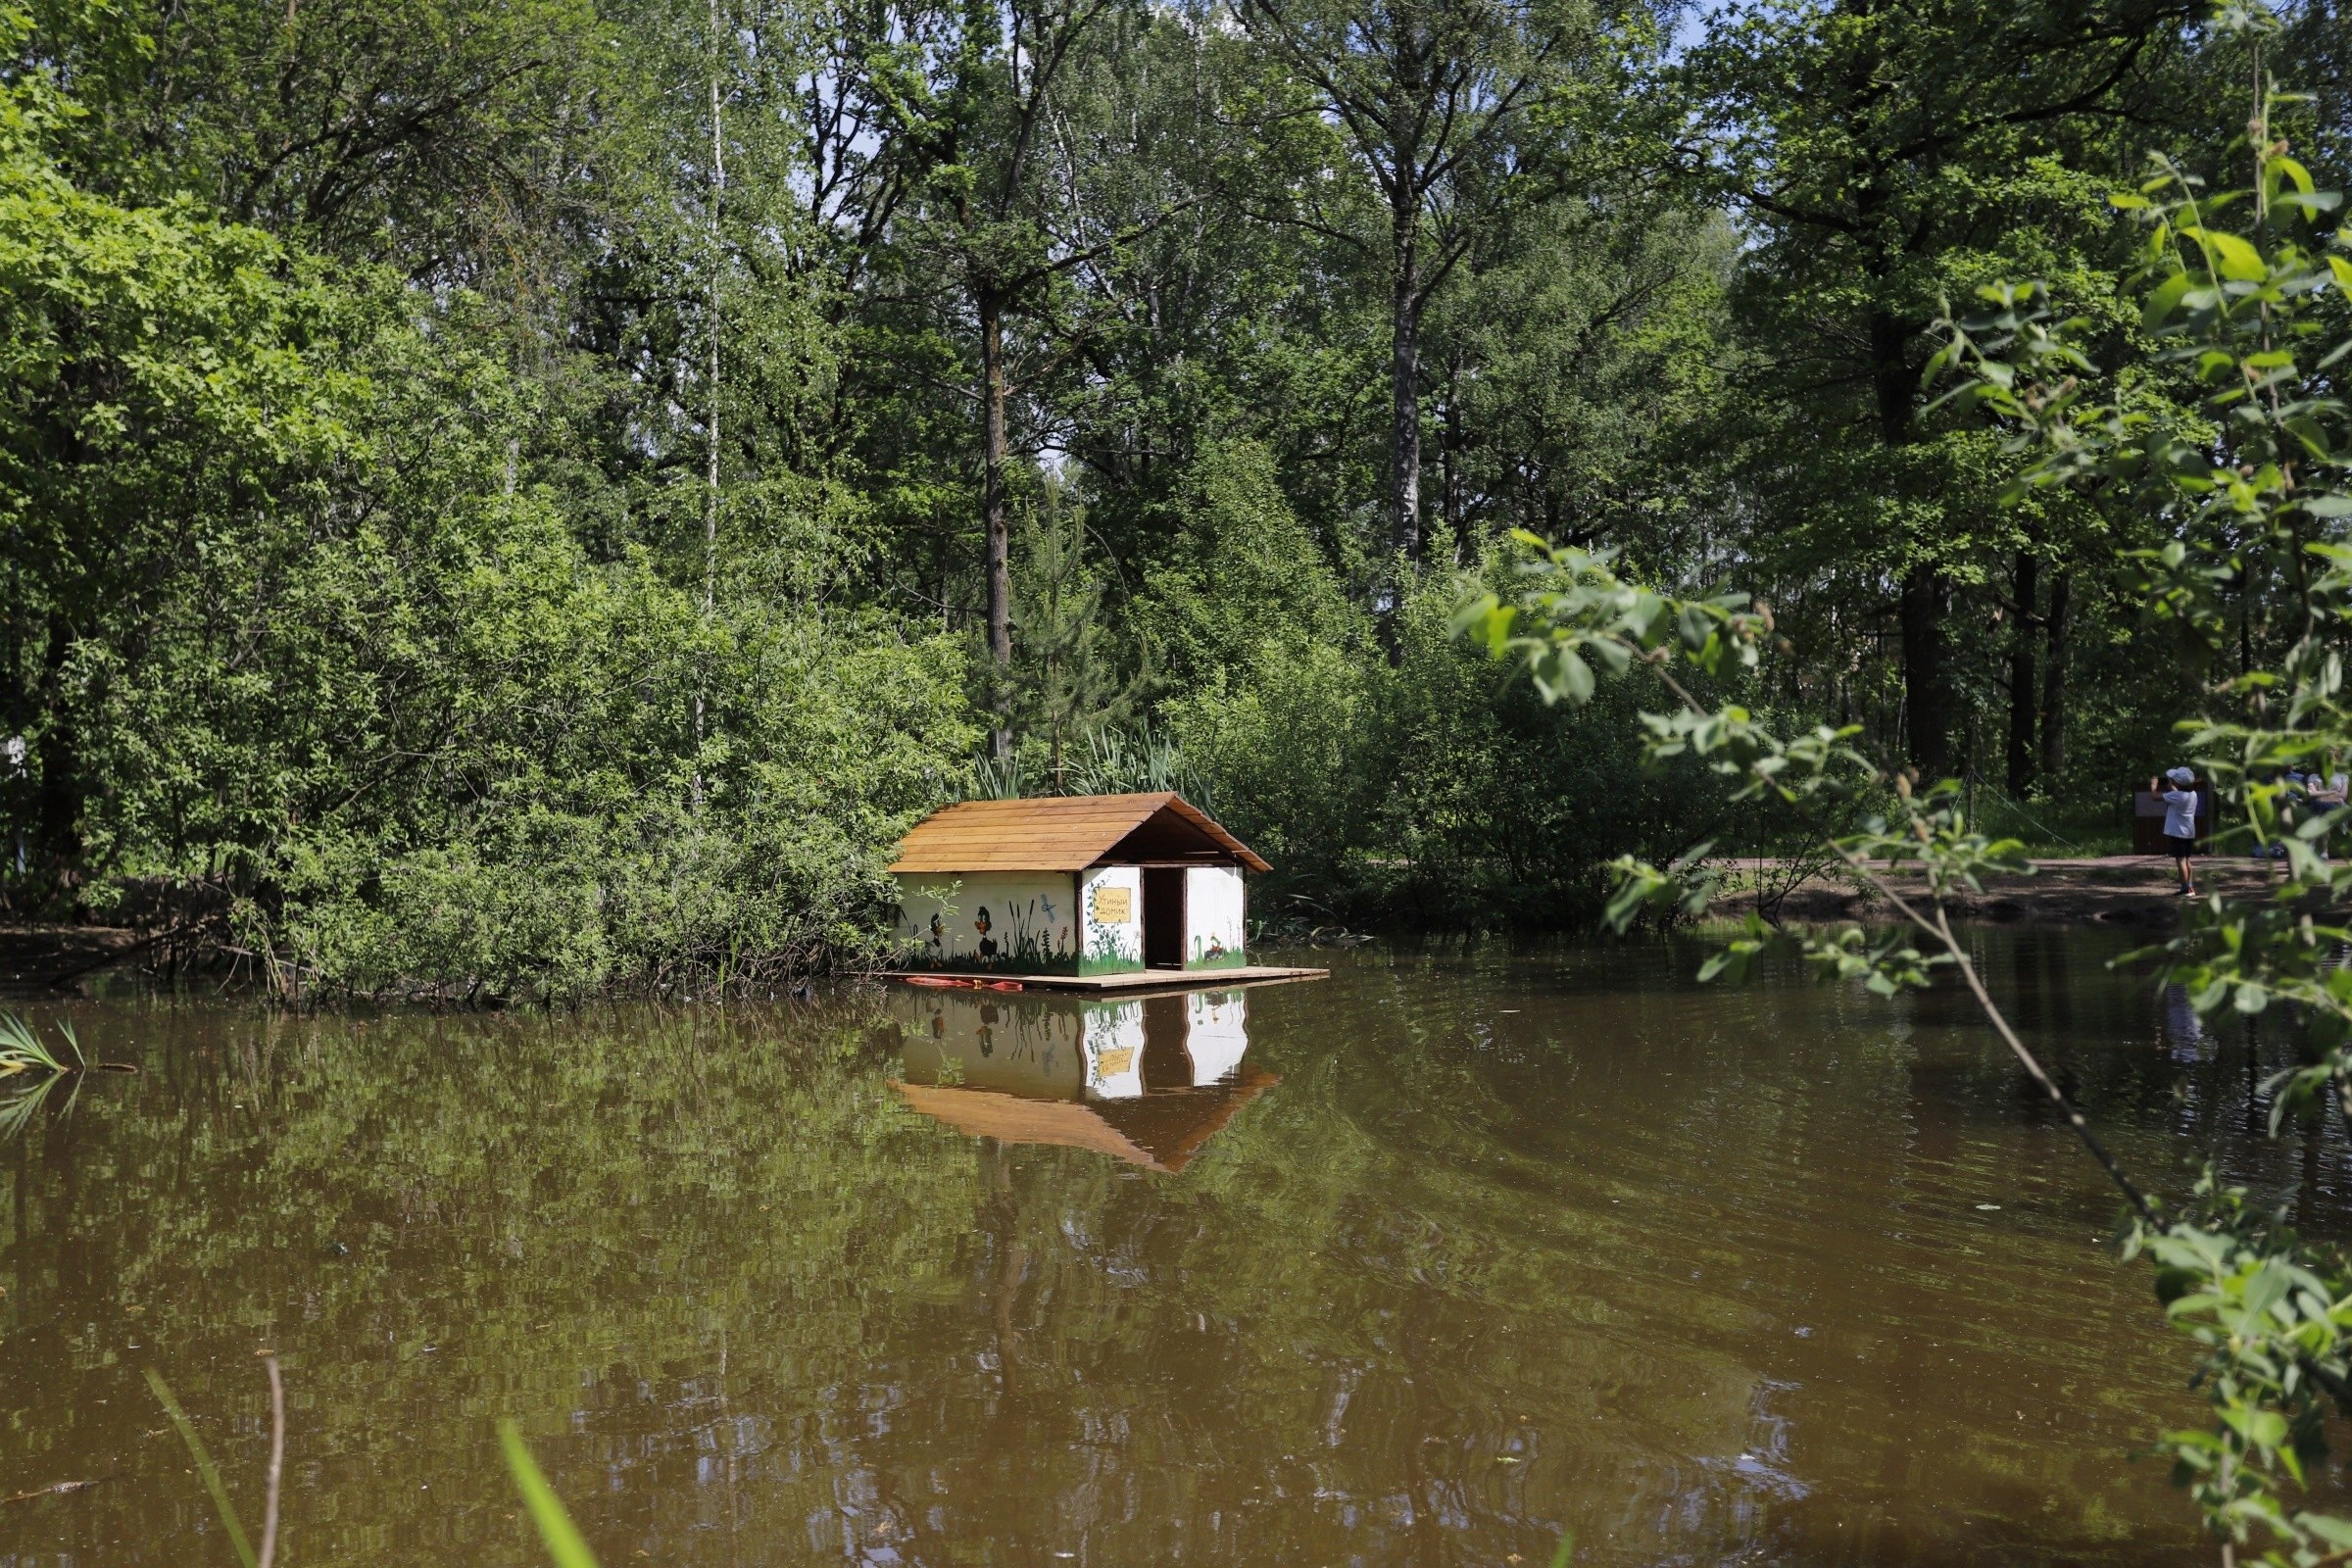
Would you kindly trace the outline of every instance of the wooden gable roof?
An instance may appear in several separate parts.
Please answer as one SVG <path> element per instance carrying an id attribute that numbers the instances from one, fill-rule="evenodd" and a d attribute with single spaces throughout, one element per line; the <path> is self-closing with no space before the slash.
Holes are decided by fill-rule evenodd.
<path id="1" fill-rule="evenodd" d="M 1100 863 L 1132 835 L 1149 826 L 1183 832 L 1189 840 L 1209 846 L 1202 854 L 1232 860 L 1259 872 L 1269 865 L 1209 816 L 1172 792 L 1143 794 L 965 802 L 943 808 L 909 830 L 890 870 L 897 873 L 963 873 L 989 871 L 1078 871 Z"/>
<path id="2" fill-rule="evenodd" d="M 911 1107 L 969 1136 L 994 1138 L 1006 1143 L 1056 1145 L 1104 1153 L 1152 1170 L 1173 1173 L 1185 1169 L 1204 1144 L 1251 1101 L 1281 1080 L 1271 1073 L 1246 1065 L 1232 1082 L 1187 1089 L 1156 1090 L 1126 1099 L 1083 1102 L 1032 1098 L 993 1091 L 892 1081 L 892 1086 Z"/>

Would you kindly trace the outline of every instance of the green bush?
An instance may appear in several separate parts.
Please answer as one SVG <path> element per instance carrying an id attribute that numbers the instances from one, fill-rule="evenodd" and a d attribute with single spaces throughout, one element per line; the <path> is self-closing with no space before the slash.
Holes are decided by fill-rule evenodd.
<path id="1" fill-rule="evenodd" d="M 819 595 L 763 587 L 756 560 L 707 591 L 678 583 L 644 546 L 596 562 L 570 523 L 581 497 L 558 486 L 577 434 L 523 378 L 478 301 L 421 295 L 388 273 L 326 267 L 269 235 L 170 209 L 124 209 L 76 190 L 57 170 L 43 139 L 69 110 L 37 74 L 15 84 L 0 133 L 0 334 L 16 373 L 0 415 L 0 522 L 10 546 L 19 670 L 31 669 L 28 770 L 6 784 L 36 863 L 19 891 L 107 913 L 130 888 L 153 889 L 288 994 L 402 988 L 474 997 L 781 975 L 872 955 L 890 886 L 879 870 L 904 827 L 957 788 L 972 741 L 957 645 L 881 614 L 827 612 Z"/>
<path id="2" fill-rule="evenodd" d="M 1260 914 L 1274 912 L 1295 897 L 1328 905 L 1350 897 L 1377 804 L 1378 757 L 1388 681 L 1386 668 L 1328 645 L 1268 640 L 1240 669 L 1222 669 L 1202 688 L 1166 705 L 1168 723 L 1188 764 L 1207 780 L 1221 820 L 1269 861 L 1275 870 L 1258 899 Z"/>
<path id="3" fill-rule="evenodd" d="M 1354 919 L 1477 927 L 1512 924 L 1556 928 L 1590 920 L 1603 900 L 1606 859 L 1637 843 L 1666 856 L 1733 821 L 1692 769 L 1644 766 L 1629 701 L 1609 693 L 1583 710 L 1550 710 L 1452 636 L 1455 584 L 1435 576 L 1409 590 L 1392 625 L 1398 650 L 1394 663 L 1301 636 L 1261 642 L 1248 661 L 1166 707 L 1187 762 L 1212 782 L 1221 819 L 1275 865 L 1258 905 L 1261 914 L 1318 910 Z"/>

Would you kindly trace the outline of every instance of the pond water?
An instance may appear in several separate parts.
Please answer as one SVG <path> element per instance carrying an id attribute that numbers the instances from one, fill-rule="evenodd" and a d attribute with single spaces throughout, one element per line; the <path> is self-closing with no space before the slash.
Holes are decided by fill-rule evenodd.
<path id="1" fill-rule="evenodd" d="M 2183 1563 L 2205 1559 L 2186 1504 L 2136 1447 L 2200 1411 L 2139 1267 L 2113 1257 L 2114 1198 L 1958 994 L 1888 1002 L 1782 973 L 1736 992 L 1691 983 L 1698 947 L 1658 945 L 1343 957 L 1330 980 L 1100 1008 L 1046 998 L 842 986 L 808 1003 L 489 1017 L 289 1018 L 221 1004 L 138 996 L 59 1005 L 93 1055 L 140 1064 L 0 1115 L 0 1565 L 234 1563 L 200 1480 L 143 1378 L 160 1372 L 209 1443 L 249 1530 L 258 1530 L 270 1438 L 264 1348 L 282 1362 L 288 1407 L 281 1565 L 544 1562 L 500 1457 L 493 1424 L 513 1415 L 604 1564 L 1546 1564 L 1564 1529 L 1589 1563 Z M 2352 1176 L 2338 1130 L 2264 1139 L 2257 1078 L 2284 1042 L 2202 1033 L 2180 1001 L 2105 964 L 2128 944 L 2106 933 L 1997 930 L 1976 936 L 1996 988 L 2132 1168 L 2176 1191 L 2209 1154 L 2326 1233 L 2352 1234 Z"/>

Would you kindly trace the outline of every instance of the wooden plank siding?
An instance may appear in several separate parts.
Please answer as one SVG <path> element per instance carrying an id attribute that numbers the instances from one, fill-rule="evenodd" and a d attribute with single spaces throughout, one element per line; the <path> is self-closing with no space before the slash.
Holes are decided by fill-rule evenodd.
<path id="1" fill-rule="evenodd" d="M 1172 792 L 1128 795 L 967 802 L 945 808 L 914 827 L 902 842 L 898 858 L 888 869 L 895 874 L 998 871 L 1080 871 L 1104 860 L 1126 838 L 1158 819 L 1168 829 L 1197 833 L 1214 847 L 1206 852 L 1263 872 L 1268 864 L 1212 819 Z"/>

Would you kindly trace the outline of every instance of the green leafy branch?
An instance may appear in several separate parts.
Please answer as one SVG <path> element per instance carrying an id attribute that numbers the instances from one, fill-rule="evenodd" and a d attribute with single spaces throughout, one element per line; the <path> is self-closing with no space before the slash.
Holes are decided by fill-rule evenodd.
<path id="1" fill-rule="evenodd" d="M 1935 969 L 1949 968 L 1961 977 L 2020 1062 L 2146 1224 L 2157 1212 L 1999 1012 L 1949 921 L 1946 901 L 1963 890 L 1981 893 L 1986 873 L 2031 871 L 2019 840 L 1987 837 L 1967 821 L 1959 784 L 1946 779 L 1921 791 L 1909 774 L 1885 772 L 1854 745 L 1855 729 L 1819 726 L 1787 738 L 1738 704 L 1709 709 L 1668 670 L 1675 651 L 1710 676 L 1752 666 L 1771 618 L 1741 594 L 1683 598 L 1623 580 L 1605 553 L 1556 549 L 1522 534 L 1521 588 L 1510 602 L 1493 589 L 1466 595 L 1456 625 L 1496 657 L 1521 661 L 1547 701 L 1582 705 L 1592 696 L 1594 665 L 1614 676 L 1644 667 L 1657 675 L 1680 702 L 1676 710 L 1642 714 L 1644 757 L 1653 762 L 1692 756 L 1726 780 L 1732 800 L 1772 802 L 1806 825 L 1855 879 L 1887 903 L 1929 946 L 1926 954 L 1902 941 L 1870 942 L 1857 925 L 1834 934 L 1776 929 L 1751 914 L 1743 934 L 1708 962 L 1703 977 L 1740 979 L 1765 952 L 1789 948 L 1820 974 L 1858 981 L 1884 995 L 1926 984 Z M 1662 868 L 1633 857 L 1619 859 L 1606 918 L 1620 932 L 1650 906 L 1703 913 L 1712 893 L 1701 845 Z M 1890 878 L 1907 867 L 1922 876 L 1924 898 L 1905 897 Z"/>
<path id="2" fill-rule="evenodd" d="M 2352 870 L 2328 853 L 2345 819 L 2340 801 L 2289 772 L 2330 771 L 2352 747 L 2338 640 L 2352 619 L 2352 555 L 2340 533 L 2352 509 L 2344 474 L 2352 428 L 2329 372 L 2352 351 L 2344 301 L 2352 292 L 2352 228 L 2318 234 L 2319 219 L 2338 206 L 2265 129 L 2275 94 L 2266 85 L 2251 138 L 2259 175 L 2251 190 L 2207 198 L 2184 172 L 2163 162 L 2140 190 L 2114 199 L 2144 225 L 2139 348 L 2107 374 L 2097 370 L 2083 321 L 2058 318 L 2041 284 L 2003 284 L 1978 291 L 1987 313 L 1954 324 L 1931 373 L 1958 381 L 1944 403 L 1999 421 L 2024 464 L 2011 493 L 2089 482 L 2120 484 L 2171 525 L 2173 539 L 2139 558 L 2155 612 L 2217 645 L 2259 578 L 2287 585 L 2296 621 L 2292 643 L 2274 664 L 2216 680 L 2211 693 L 2223 715 L 2185 725 L 2188 749 L 2241 822 L 2223 841 L 2279 848 L 2287 874 L 2255 898 L 2217 894 L 2189 910 L 2178 937 L 2151 952 L 2202 1015 L 2255 1014 L 2286 1003 L 2303 1036 L 2305 1062 L 2272 1078 L 2272 1129 L 2329 1093 L 2352 1130 L 2352 977 L 2340 960 L 2352 933 L 2333 913 L 2352 903 Z M 2169 1319 L 2203 1350 L 2199 1373 L 2215 1417 L 2209 1429 L 2167 1434 L 2163 1445 L 2232 1562 L 2236 1546 L 2266 1538 L 2263 1561 L 2306 1565 L 2352 1561 L 2352 1522 L 2287 1506 L 2282 1490 L 2326 1450 L 2328 1413 L 2351 1414 L 2352 1270 L 2339 1249 L 2303 1242 L 2278 1213 L 2257 1215 L 2209 1174 L 2167 1223 L 2143 1213 L 2128 1237 L 2127 1255 L 2149 1255 Z M 2230 207 L 2251 211 L 2251 234 L 2219 226 Z M 2178 386 L 2171 405 L 2140 393 L 2162 376 Z"/>
<path id="3" fill-rule="evenodd" d="M 2242 822 L 2227 839 L 2282 847 L 2286 875 L 2259 898 L 2212 897 L 2189 910 L 2180 936 L 2152 952 L 2204 1015 L 2291 1007 L 2306 1039 L 2306 1061 L 2273 1078 L 2273 1125 L 2328 1095 L 2352 1130 L 2352 929 L 2332 912 L 2352 906 L 2352 866 L 2328 853 L 2352 812 L 2282 775 L 2352 756 L 2339 640 L 2352 624 L 2352 490 L 2345 485 L 2352 422 L 2328 373 L 2351 352 L 2352 229 L 2315 232 L 2339 202 L 2261 130 L 2274 98 L 2267 89 L 2255 135 L 2259 176 L 2252 191 L 2211 197 L 2170 164 L 2114 204 L 2145 224 L 2138 345 L 2103 368 L 2088 319 L 2061 314 L 2045 284 L 2002 282 L 1978 290 L 1979 314 L 1947 322 L 1929 377 L 1954 382 L 1937 407 L 2002 428 L 2019 466 L 2008 500 L 2058 487 L 2120 486 L 2170 523 L 2173 539 L 2136 557 L 2156 612 L 2216 643 L 2257 579 L 2288 586 L 2299 621 L 2291 647 L 2274 664 L 2216 680 L 2212 695 L 2230 713 L 2186 726 L 2189 750 Z M 2307 1568 L 2352 1561 L 2352 1522 L 2287 1505 L 2284 1493 L 2326 1449 L 2328 1413 L 2352 1414 L 2352 1267 L 2338 1249 L 2310 1243 L 2208 1175 L 2169 1215 L 2127 1176 L 2011 1028 L 1950 927 L 1948 901 L 1993 871 L 2029 871 L 2016 841 L 1988 838 L 1966 819 L 1958 788 L 1884 771 L 1859 752 L 1852 729 L 1781 735 L 1736 705 L 1705 706 L 1672 672 L 1676 655 L 1710 676 L 1751 667 L 1771 619 L 1738 595 L 1684 599 L 1618 579 L 1605 553 L 1556 550 L 1521 535 L 1528 554 L 1517 593 L 1480 592 L 1463 605 L 1462 630 L 1526 668 L 1547 702 L 1586 703 L 1599 675 L 1654 670 L 1679 706 L 1642 718 L 1649 758 L 1696 757 L 1723 778 L 1733 799 L 1764 802 L 1797 818 L 1901 917 L 1894 934 L 1777 932 L 1756 917 L 1705 963 L 1701 978 L 1740 979 L 1764 953 L 1792 948 L 1818 974 L 1890 995 L 1953 973 L 2127 1200 L 2126 1255 L 2150 1259 L 2169 1320 L 2197 1347 L 2212 1424 L 2161 1442 L 2230 1563 L 2260 1537 L 2264 1561 Z M 1607 919 L 1620 931 L 1656 906 L 1701 914 L 1713 894 L 1702 845 L 1664 866 L 1621 858 Z M 2251 234 L 2221 225 L 2231 209 L 2252 214 Z M 1914 869 L 1922 888 L 1907 897 L 1889 878 Z"/>

